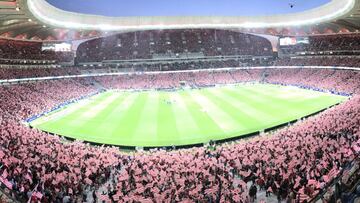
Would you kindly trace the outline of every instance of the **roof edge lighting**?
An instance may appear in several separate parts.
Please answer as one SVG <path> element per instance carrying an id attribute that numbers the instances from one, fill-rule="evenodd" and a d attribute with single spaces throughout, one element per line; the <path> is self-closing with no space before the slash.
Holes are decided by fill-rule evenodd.
<path id="1" fill-rule="evenodd" d="M 322 6 L 298 13 L 266 16 L 257 16 L 253 17 L 245 16 L 232 17 L 224 16 L 183 16 L 175 17 L 171 16 L 137 17 L 113 17 L 101 16 L 77 13 L 62 10 L 53 6 L 44 0 L 27 0 L 27 4 L 29 9 L 33 14 L 37 18 L 44 23 L 54 26 L 71 29 L 82 29 L 95 30 L 114 31 L 135 30 L 158 29 L 171 29 L 194 28 L 256 28 L 279 27 L 286 27 L 307 25 L 320 23 L 333 20 L 350 12 L 355 7 L 355 0 L 334 0 Z"/>

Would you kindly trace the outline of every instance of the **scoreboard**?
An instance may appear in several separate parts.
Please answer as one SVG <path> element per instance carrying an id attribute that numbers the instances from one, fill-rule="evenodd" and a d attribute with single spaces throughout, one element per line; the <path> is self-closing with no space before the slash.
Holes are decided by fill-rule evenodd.
<path id="1" fill-rule="evenodd" d="M 64 43 L 48 42 L 44 42 L 42 45 L 42 51 L 47 51 L 64 52 L 71 52 L 71 47 L 72 47 L 71 43 L 67 43 L 63 42 Z"/>
<path id="2" fill-rule="evenodd" d="M 280 46 L 292 46 L 300 44 L 309 44 L 309 38 L 307 37 L 281 37 L 280 39 L 279 37 L 279 42 Z"/>

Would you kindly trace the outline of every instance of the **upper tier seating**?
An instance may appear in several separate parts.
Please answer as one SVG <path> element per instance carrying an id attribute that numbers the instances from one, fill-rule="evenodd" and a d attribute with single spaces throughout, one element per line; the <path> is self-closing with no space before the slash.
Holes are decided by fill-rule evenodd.
<path id="1" fill-rule="evenodd" d="M 201 29 L 192 30 L 168 30 L 142 31 L 118 34 L 112 36 L 95 39 L 80 44 L 77 51 L 77 62 L 100 62 L 104 60 L 120 60 L 143 59 L 149 59 L 160 56 L 169 58 L 174 57 L 179 57 L 179 54 L 188 53 L 200 53 L 205 56 L 247 55 L 264 56 L 272 56 L 272 47 L 269 41 L 265 38 L 253 35 L 230 31 L 223 30 Z"/>
<path id="2" fill-rule="evenodd" d="M 0 39 L 0 58 L 1 63 L 6 63 L 8 64 L 21 63 L 15 59 L 27 60 L 27 64 L 32 63 L 28 60 L 54 61 L 59 62 L 68 62 L 72 60 L 74 56 L 72 52 L 65 52 L 43 51 L 41 50 L 42 46 L 42 42 L 38 42 L 24 41 L 14 40 Z"/>
<path id="3" fill-rule="evenodd" d="M 330 51 L 334 52 L 355 51 L 359 51 L 360 49 L 360 35 L 358 34 L 337 34 L 335 35 L 328 35 L 310 36 L 309 39 L 310 44 L 301 44 L 293 46 L 285 46 L 281 48 L 284 53 L 287 54 L 293 54 L 297 52 L 313 52 L 318 53 L 326 51 Z"/>

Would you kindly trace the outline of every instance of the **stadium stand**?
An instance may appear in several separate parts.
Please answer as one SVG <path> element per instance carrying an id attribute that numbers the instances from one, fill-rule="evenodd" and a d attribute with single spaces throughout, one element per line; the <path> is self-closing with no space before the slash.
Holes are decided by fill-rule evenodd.
<path id="1" fill-rule="evenodd" d="M 158 30 L 124 33 L 107 37 L 90 40 L 81 44 L 78 48 L 77 53 L 77 62 L 100 62 L 106 60 L 123 60 L 169 58 L 173 58 L 209 56 L 240 56 L 244 55 L 259 56 L 273 56 L 272 47 L 269 41 L 263 37 L 231 31 L 208 29 L 196 29 L 188 30 Z"/>
<path id="2" fill-rule="evenodd" d="M 81 72 L 79 68 L 73 67 L 67 67 L 63 68 L 48 66 L 42 66 L 33 65 L 29 66 L 18 66 L 14 67 L 12 66 L 0 67 L 0 79 L 16 79 L 23 78 L 42 77 L 55 76 L 72 75 L 76 75 L 81 74 Z"/>
<path id="3" fill-rule="evenodd" d="M 72 61 L 74 57 L 73 53 L 41 51 L 41 42 L 0 39 L 0 64 L 0 80 L 15 79 L 25 79 L 18 83 L 4 83 L 0 86 L 0 193 L 6 194 L 6 199 L 0 201 L 39 202 L 143 202 L 157 202 L 161 200 L 168 202 L 252 202 L 256 197 L 258 202 L 274 199 L 289 202 L 314 202 L 320 198 L 324 202 L 351 202 L 359 199 L 360 115 L 360 72 L 356 70 L 359 66 L 359 34 L 345 34 L 309 36 L 310 44 L 280 47 L 281 58 L 274 57 L 273 48 L 267 39 L 254 35 L 219 29 L 180 29 L 176 30 L 154 30 L 123 33 L 89 40 L 79 45 L 76 55 L 76 62 L 82 66 L 61 67 L 48 65 Z M 103 89 L 164 89 L 179 88 L 184 80 L 188 86 L 195 88 L 224 84 L 251 82 L 298 86 L 304 88 L 352 95 L 347 101 L 294 124 L 246 140 L 175 150 L 156 149 L 126 153 L 112 146 L 96 146 L 78 141 L 73 141 L 32 128 L 24 124 L 25 119 L 51 109 L 59 104 L 97 93 Z M 79 75 L 90 73 L 111 73 L 125 72 L 120 74 L 34 81 L 26 81 L 27 78 Z M 356 68 L 354 69 L 338 69 L 334 66 Z M 104 62 L 115 61 L 115 67 Z M 245 67 L 241 69 L 228 67 Z"/>
<path id="4" fill-rule="evenodd" d="M 2 186 L 11 197 L 22 201 L 61 202 L 90 201 L 95 198 L 100 202 L 120 201 L 127 202 L 155 202 L 159 199 L 176 201 L 225 202 L 248 202 L 254 197 L 252 183 L 269 196 L 274 196 L 280 200 L 307 202 L 321 193 L 340 176 L 358 164 L 360 149 L 360 99 L 358 95 L 360 90 L 359 81 L 360 74 L 356 71 L 349 70 L 296 68 L 270 69 L 250 69 L 172 72 L 160 74 L 127 74 L 116 76 L 108 76 L 39 81 L 39 82 L 0 86 L 0 109 L 2 113 L 0 120 L 0 170 Z M 98 90 L 94 83 L 98 83 L 107 88 L 125 88 L 136 89 L 177 87 L 183 79 L 193 86 L 203 86 L 220 83 L 233 83 L 251 81 L 297 85 L 307 88 L 316 88 L 349 93 L 353 95 L 348 101 L 293 125 L 247 141 L 241 141 L 215 146 L 214 150 L 207 147 L 201 147 L 171 151 L 157 150 L 127 154 L 121 153 L 115 147 L 95 146 L 76 141 L 69 142 L 59 137 L 22 125 L 21 121 L 30 116 L 51 108 L 57 104 L 85 95 L 93 94 Z"/>
<path id="5" fill-rule="evenodd" d="M 74 56 L 72 52 L 63 52 L 43 51 L 41 50 L 42 46 L 42 42 L 25 41 L 17 40 L 0 39 L 0 60 L 1 64 L 44 64 L 42 63 L 50 64 L 54 64 L 58 62 L 67 62 L 72 60 Z"/>
<path id="6" fill-rule="evenodd" d="M 240 62 L 235 60 L 204 62 L 189 62 L 166 64 L 160 65 L 162 64 L 122 65 L 114 67 L 110 66 L 90 66 L 84 67 L 78 66 L 64 67 L 41 65 L 10 65 L 12 66 L 4 65 L 0 66 L 0 79 L 13 79 L 22 78 L 43 77 L 69 75 L 77 75 L 93 73 L 93 74 L 100 73 L 127 72 L 141 72 L 164 71 L 187 70 L 213 69 L 235 67 L 263 67 L 264 65 L 269 66 L 318 66 L 341 67 L 358 67 L 360 58 L 349 56 L 322 56 L 320 57 L 310 56 L 308 57 L 283 58 L 274 60 L 263 61 L 255 60 L 249 60 L 245 62 L 244 61 Z"/>
<path id="7" fill-rule="evenodd" d="M 274 65 L 279 66 L 332 66 L 353 67 L 357 67 L 359 66 L 360 58 L 351 56 L 306 56 L 304 57 L 300 57 L 284 58 L 274 61 Z"/>
<path id="8" fill-rule="evenodd" d="M 56 76 L 69 75 L 75 75 L 91 73 L 100 73 L 123 72 L 140 72 L 163 71 L 186 70 L 208 69 L 212 69 L 234 67 L 240 67 L 259 66 L 265 64 L 271 65 L 274 62 L 269 60 L 264 63 L 257 60 L 249 60 L 240 62 L 235 60 L 222 60 L 222 61 L 200 62 L 202 61 L 190 62 L 174 63 L 162 64 L 147 64 L 135 65 L 137 64 L 122 65 L 114 67 L 105 65 L 97 66 L 75 66 L 65 67 L 50 65 L 0 65 L 0 79 L 17 79 L 21 78 L 42 77 Z"/>
<path id="9" fill-rule="evenodd" d="M 310 36 L 309 38 L 310 44 L 300 44 L 292 46 L 281 47 L 282 51 L 288 54 L 292 54 L 299 53 L 316 55 L 317 54 L 346 55 L 355 55 L 359 52 L 360 46 L 359 42 L 360 36 L 357 34 L 334 34 L 330 35 L 326 35 Z"/>

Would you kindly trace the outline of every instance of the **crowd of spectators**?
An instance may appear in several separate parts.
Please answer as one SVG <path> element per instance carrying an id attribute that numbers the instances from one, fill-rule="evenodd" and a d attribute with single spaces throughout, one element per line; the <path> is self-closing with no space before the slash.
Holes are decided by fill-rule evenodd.
<path id="1" fill-rule="evenodd" d="M 266 60 L 262 59 L 250 60 L 237 60 L 233 59 L 212 61 L 194 61 L 170 63 L 136 64 L 124 64 L 116 66 L 105 65 L 97 66 L 87 66 L 59 67 L 55 67 L 43 65 L 21 66 L 13 67 L 15 66 L 8 66 L 0 67 L 0 79 L 11 79 L 22 78 L 41 77 L 52 76 L 73 75 L 77 75 L 85 73 L 95 73 L 118 72 L 140 72 L 163 71 L 187 70 L 213 69 L 235 67 L 251 67 L 274 66 L 321 66 L 344 67 L 357 67 L 360 62 L 360 58 L 354 57 L 335 56 L 327 57 L 326 56 L 318 57 L 304 57 L 286 58 L 270 59 Z"/>
<path id="2" fill-rule="evenodd" d="M 114 76 L 53 80 L 4 86 L 0 86 L 0 174 L 0 181 L 10 192 L 15 197 L 23 201 L 58 202 L 81 202 L 96 199 L 101 202 L 119 201 L 124 202 L 167 202 L 171 201 L 182 202 L 196 201 L 217 202 L 248 202 L 256 197 L 255 189 L 265 191 L 270 195 L 276 195 L 279 200 L 306 202 L 320 192 L 358 156 L 360 151 L 360 99 L 358 95 L 360 86 L 360 74 L 356 71 L 345 70 L 288 68 L 290 69 L 252 69 L 230 70 L 196 71 L 154 74 L 130 74 Z M 97 92 L 96 82 L 106 88 L 124 89 L 163 88 L 180 87 L 180 81 L 184 81 L 191 86 L 204 86 L 219 83 L 233 83 L 253 81 L 297 85 L 353 94 L 349 100 L 318 115 L 253 140 L 229 143 L 212 148 L 202 147 L 172 151 L 157 150 L 130 154 L 122 154 L 115 147 L 93 146 L 78 141 L 68 142 L 59 137 L 28 127 L 22 123 L 24 119 L 49 109 L 62 102 Z"/>
<path id="3" fill-rule="evenodd" d="M 272 65 L 273 60 L 240 60 L 228 59 L 230 60 L 206 61 L 190 61 L 186 62 L 166 63 L 142 64 L 125 64 L 113 66 L 108 65 L 104 65 L 98 66 L 99 65 L 89 66 L 80 66 L 64 67 L 58 66 L 54 67 L 50 65 L 27 65 L 11 66 L 3 65 L 3 67 L 0 66 L 0 79 L 17 79 L 21 78 L 44 77 L 52 76 L 75 75 L 86 73 L 126 72 L 140 72 L 163 71 L 186 70 L 209 69 L 225 68 L 234 67 L 240 67 L 261 66 Z"/>
<path id="4" fill-rule="evenodd" d="M 77 75 L 81 74 L 81 70 L 79 68 L 73 67 L 56 67 L 38 66 L 34 65 L 36 66 L 29 66 L 23 67 L 25 66 L 15 67 L 0 67 L 0 79 L 17 79 L 24 78 L 43 77 L 56 76 L 73 75 Z"/>
<path id="5" fill-rule="evenodd" d="M 53 80 L 0 86 L 0 184 L 12 196 L 20 201 L 41 202 L 82 202 L 96 199 L 102 202 L 118 201 L 125 202 L 182 202 L 249 202 L 254 200 L 258 191 L 266 191 L 266 195 L 274 195 L 280 200 L 306 202 L 327 188 L 334 178 L 347 168 L 360 153 L 360 72 L 351 70 L 296 68 L 288 68 L 276 69 L 263 69 L 220 70 L 154 73 L 145 74 L 141 73 L 121 75 Z M 157 150 L 124 154 L 114 147 L 94 146 L 78 141 L 70 142 L 59 137 L 25 126 L 23 120 L 52 108 L 60 103 L 98 92 L 100 87 L 107 89 L 130 89 L 179 88 L 184 81 L 189 86 L 196 87 L 254 81 L 298 86 L 352 94 L 349 100 L 317 115 L 287 127 L 250 140 L 211 146 L 169 151 Z M 195 30 L 166 30 L 130 32 L 88 41 L 80 45 L 77 54 L 79 62 L 99 62 L 104 60 L 149 59 L 155 57 L 175 57 L 183 53 L 201 53 L 205 56 L 226 56 L 235 55 L 272 56 L 271 43 L 262 37 L 232 31 L 205 29 Z M 74 56 L 70 53 L 41 51 L 41 43 L 0 39 L 0 56 L 2 60 L 13 59 L 71 61 Z M 310 44 L 282 48 L 283 53 L 334 51 L 356 51 L 360 48 L 359 35 L 310 36 Z M 123 67 L 135 71 L 161 71 L 227 67 L 259 65 L 258 61 L 241 62 L 232 59 L 207 62 L 194 62 L 145 65 L 132 65 Z M 337 66 L 358 67 L 359 58 L 339 56 L 310 57 L 277 59 L 274 64 L 278 66 Z M 6 79 L 81 74 L 81 68 L 44 68 L 40 66 L 27 68 L 0 68 L 0 79 Z"/>
<path id="6" fill-rule="evenodd" d="M 197 200 L 209 202 L 250 202 L 251 193 L 247 182 L 253 183 L 259 189 L 271 194 L 276 194 L 278 200 L 286 200 L 291 203 L 297 200 L 301 202 L 311 199 L 337 176 L 359 153 L 359 137 L 358 130 L 359 119 L 352 119 L 358 116 L 360 98 L 358 97 L 321 115 L 275 133 L 274 137 L 244 143 L 228 144 L 217 147 L 213 152 L 202 148 L 196 148 L 171 152 L 159 151 L 149 153 L 137 154 L 124 172 L 119 175 L 118 183 L 111 186 L 112 190 L 108 192 L 113 200 L 120 199 L 126 201 L 139 200 L 146 202 L 150 202 L 161 199 L 166 201 L 190 202 Z"/>
<path id="7" fill-rule="evenodd" d="M 279 59 L 274 61 L 274 65 L 277 66 L 333 66 L 352 67 L 359 67 L 360 62 L 360 58 L 356 57 L 342 56 L 329 56 L 313 57 L 308 56 L 306 57 L 285 58 Z"/>
<path id="8" fill-rule="evenodd" d="M 180 58 L 184 55 L 199 54 L 204 57 L 223 56 L 273 56 L 271 42 L 264 38 L 259 36 L 226 30 L 206 29 L 190 29 L 184 30 L 180 29 L 178 30 L 155 30 L 124 33 L 90 40 L 80 44 L 77 50 L 77 57 L 76 61 L 79 63 L 90 62 L 100 62 L 106 60 L 125 60 L 161 58 Z M 306 61 L 297 61 L 298 64 L 305 64 L 324 63 L 338 65 L 349 64 L 356 67 L 357 60 L 337 56 L 356 55 L 360 47 L 359 42 L 360 34 L 337 34 L 335 35 L 329 35 L 309 36 L 309 44 L 301 44 L 290 46 L 281 46 L 279 51 L 283 54 L 312 55 L 312 56 L 327 55 L 327 57 L 320 58 L 316 57 L 306 58 Z M 0 63 L 7 64 L 55 64 L 61 62 L 71 62 L 74 58 L 73 52 L 64 52 L 42 51 L 42 42 L 0 39 Z M 170 68 L 187 69 L 188 66 L 178 63 L 170 65 Z M 286 63 L 285 60 L 279 63 Z"/>
<path id="9" fill-rule="evenodd" d="M 317 53 L 327 51 L 337 52 L 341 51 L 351 51 L 351 52 L 360 50 L 360 45 L 359 41 L 360 39 L 360 35 L 358 34 L 335 34 L 331 35 L 326 35 L 310 36 L 309 39 L 309 44 L 300 44 L 291 46 L 287 46 L 281 47 L 282 51 L 287 54 L 293 54 L 297 52 L 313 52 Z"/>
<path id="10" fill-rule="evenodd" d="M 86 191 L 85 184 L 94 186 L 101 183 L 109 174 L 110 167 L 119 163 L 117 151 L 115 148 L 106 147 L 94 147 L 77 142 L 73 142 L 68 144 L 63 144 L 60 138 L 56 136 L 52 136 L 24 125 L 21 121 L 31 115 L 39 113 L 60 103 L 77 97 L 95 92 L 95 89 L 90 86 L 86 81 L 81 79 L 73 80 L 64 79 L 60 81 L 49 81 L 6 86 L 0 86 L 0 93 L 1 108 L 0 131 L 0 173 L 2 174 L 0 180 L 7 188 L 11 190 L 11 194 L 22 201 L 27 201 L 32 196 L 33 200 L 39 198 L 43 202 L 58 202 L 71 196 L 72 201 L 78 198 L 83 198 L 83 193 Z"/>
<path id="11" fill-rule="evenodd" d="M 33 60 L 48 61 L 63 62 L 67 62 L 72 61 L 74 56 L 72 52 L 65 52 L 43 51 L 42 48 L 42 42 L 24 41 L 16 40 L 0 39 L 0 58 L 2 62 L 12 63 L 19 63 L 17 64 L 23 63 L 25 59 L 29 65 Z M 20 58 L 22 60 L 16 60 Z M 33 63 L 39 63 L 38 61 Z"/>
<path id="12" fill-rule="evenodd" d="M 152 59 L 154 54 L 167 58 L 176 57 L 176 54 L 193 53 L 201 53 L 205 56 L 221 56 L 236 55 L 273 56 L 272 47 L 269 41 L 263 37 L 231 31 L 208 29 L 192 29 L 180 30 L 160 30 L 142 31 L 123 33 L 111 36 L 90 40 L 80 44 L 77 50 L 77 62 L 100 62 L 104 60 L 120 60 L 143 59 Z"/>

